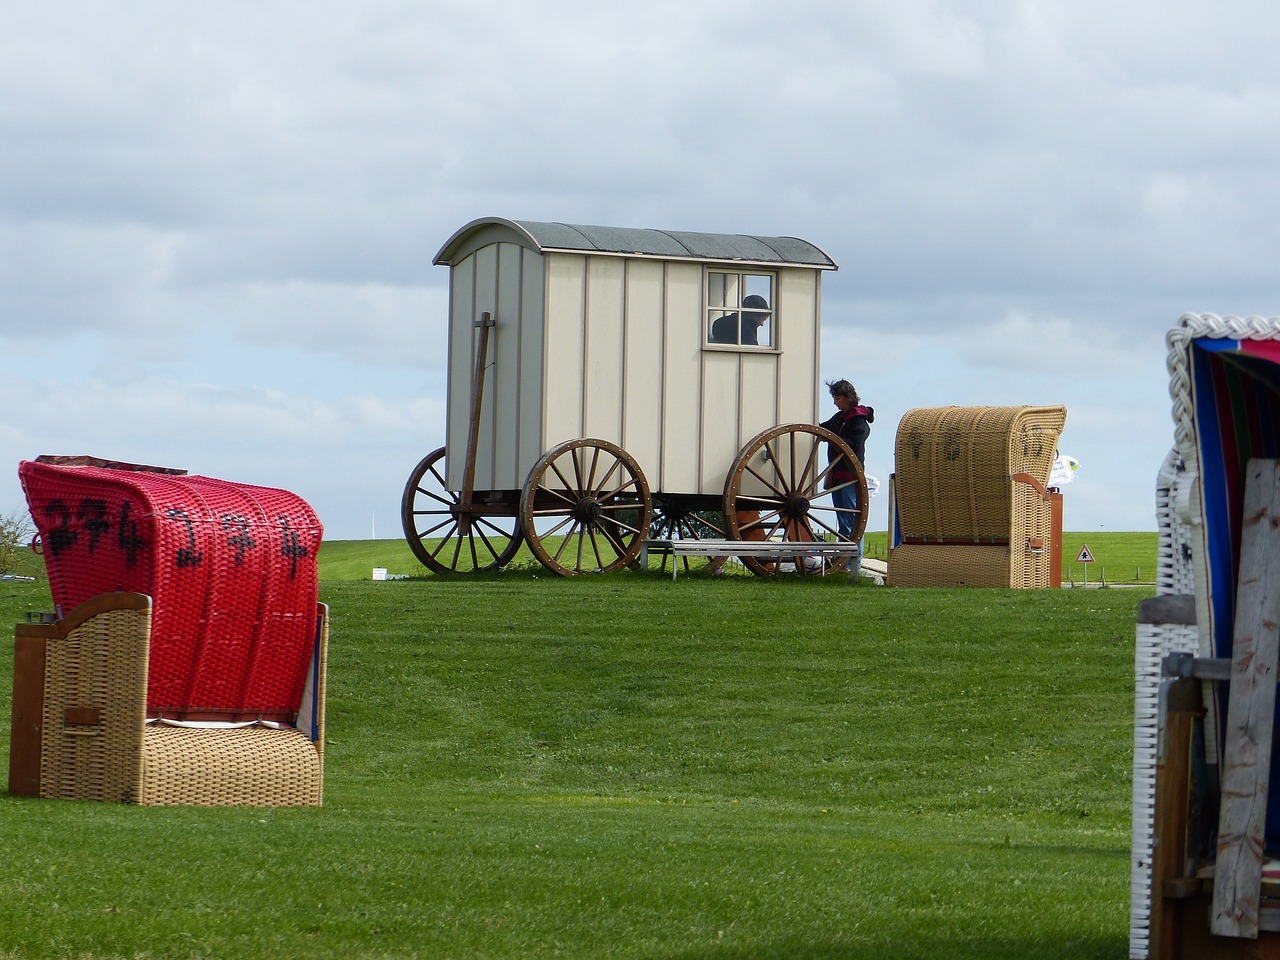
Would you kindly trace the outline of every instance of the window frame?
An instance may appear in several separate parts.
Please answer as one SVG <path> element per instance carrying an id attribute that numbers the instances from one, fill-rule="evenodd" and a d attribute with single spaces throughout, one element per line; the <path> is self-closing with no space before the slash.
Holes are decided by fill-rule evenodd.
<path id="1" fill-rule="evenodd" d="M 731 264 L 706 265 L 703 272 L 702 345 L 704 350 L 729 352 L 780 353 L 780 334 L 778 324 L 778 309 L 779 271 L 752 267 L 736 267 Z M 715 317 L 736 313 L 741 317 L 745 313 L 768 313 L 770 342 L 766 344 L 746 344 L 739 342 L 719 342 L 711 340 L 711 330 Z M 716 287 L 711 278 L 716 274 L 736 278 L 733 284 L 737 290 L 735 303 L 711 303 L 713 291 Z M 742 306 L 742 301 L 756 291 L 756 285 L 749 283 L 749 278 L 763 278 L 768 281 L 769 296 L 765 298 L 770 304 L 768 311 Z M 719 288 L 726 289 L 731 285 L 722 281 Z M 741 337 L 741 326 L 736 333 Z"/>

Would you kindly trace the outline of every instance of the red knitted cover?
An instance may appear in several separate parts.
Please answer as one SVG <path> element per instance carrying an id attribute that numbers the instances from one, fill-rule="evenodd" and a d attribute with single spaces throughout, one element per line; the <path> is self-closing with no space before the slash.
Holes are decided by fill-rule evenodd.
<path id="1" fill-rule="evenodd" d="M 286 491 L 195 476 L 93 466 L 68 466 L 22 461 L 18 471 L 41 541 L 53 599 L 62 615 L 95 595 L 121 589 L 150 595 L 154 605 L 148 681 L 148 713 L 152 716 L 199 718 L 268 718 L 292 721 L 298 711 L 315 638 L 318 591 L 316 560 L 323 526 L 306 501 Z"/>

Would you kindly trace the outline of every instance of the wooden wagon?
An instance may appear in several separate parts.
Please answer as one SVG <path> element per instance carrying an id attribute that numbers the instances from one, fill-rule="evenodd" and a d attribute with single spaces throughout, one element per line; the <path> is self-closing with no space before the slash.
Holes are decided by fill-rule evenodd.
<path id="1" fill-rule="evenodd" d="M 405 485 L 401 516 L 407 541 L 420 561 L 436 572 L 465 572 L 502 567 L 526 544 L 542 565 L 561 575 L 615 570 L 634 563 L 648 539 L 838 540 L 838 512 L 827 485 L 832 469 L 824 444 L 853 465 L 857 497 L 852 542 L 865 530 L 867 491 L 862 467 L 840 438 L 818 426 L 821 277 L 837 264 L 804 239 L 664 231 L 485 218 L 468 223 L 447 240 L 434 260 L 451 271 L 445 445 L 422 458 Z M 742 561 L 757 574 L 771 573 L 775 565 L 753 554 Z"/>

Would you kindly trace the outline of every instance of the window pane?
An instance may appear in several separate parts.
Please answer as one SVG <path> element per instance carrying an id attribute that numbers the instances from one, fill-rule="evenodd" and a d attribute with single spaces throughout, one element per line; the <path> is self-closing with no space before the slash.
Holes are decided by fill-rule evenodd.
<path id="1" fill-rule="evenodd" d="M 738 304 L 738 275 L 712 272 L 708 274 L 708 305 L 712 307 L 724 307 L 735 308 Z"/>
<path id="2" fill-rule="evenodd" d="M 742 310 L 740 325 L 740 343 L 747 345 L 771 345 L 771 331 L 772 327 L 770 315 L 763 311 Z"/>
<path id="3" fill-rule="evenodd" d="M 748 275 L 744 278 L 746 287 L 745 296 L 756 295 L 762 297 L 768 305 L 773 303 L 772 276 L 764 275 Z"/>
<path id="4" fill-rule="evenodd" d="M 753 315 L 749 313 L 745 317 L 756 320 L 756 326 L 754 332 L 756 344 L 763 346 L 773 346 L 772 335 L 773 326 L 770 315 L 764 314 Z M 744 335 L 744 342 L 750 342 L 749 333 Z M 750 323 L 745 325 L 749 327 Z"/>
<path id="5" fill-rule="evenodd" d="M 734 311 L 716 310 L 709 310 L 708 341 L 714 343 L 739 344 L 739 328 L 738 313 Z"/>

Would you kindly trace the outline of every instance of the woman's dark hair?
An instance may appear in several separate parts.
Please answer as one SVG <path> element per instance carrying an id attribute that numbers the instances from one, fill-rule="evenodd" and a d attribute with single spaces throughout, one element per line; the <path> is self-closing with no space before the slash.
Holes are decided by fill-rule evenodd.
<path id="1" fill-rule="evenodd" d="M 848 380 L 840 379 L 841 380 L 829 381 L 826 384 L 832 397 L 842 396 L 850 400 L 854 405 L 858 405 L 860 401 L 859 395 L 853 385 Z"/>

